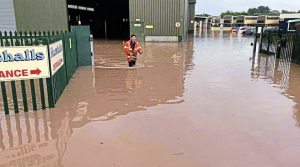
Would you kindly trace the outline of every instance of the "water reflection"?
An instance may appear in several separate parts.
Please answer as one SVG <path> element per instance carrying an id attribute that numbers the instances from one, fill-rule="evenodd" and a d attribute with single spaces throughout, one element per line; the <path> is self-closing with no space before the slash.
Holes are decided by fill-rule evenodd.
<path id="1" fill-rule="evenodd" d="M 0 118 L 0 146 L 1 150 L 4 150 L 5 148 L 4 142 L 3 139 L 4 141 L 4 136 L 2 126 L 2 121 Z"/>
<path id="2" fill-rule="evenodd" d="M 290 101 L 280 95 L 276 96 L 277 90 L 272 88 L 270 92 L 263 79 L 271 84 L 296 103 L 293 117 L 300 122 L 299 102 L 299 66 L 288 63 L 285 59 L 277 61 L 273 56 L 257 55 L 252 58 L 251 79 L 260 83 L 252 82 L 249 78 L 249 56 L 252 52 L 251 44 L 252 40 L 245 37 L 241 38 L 235 34 L 215 32 L 207 37 L 195 39 L 196 47 L 193 39 L 189 38 L 186 43 L 148 43 L 144 46 L 146 54 L 139 57 L 138 63 L 144 65 L 137 68 L 127 69 L 120 42 L 96 42 L 96 65 L 104 68 L 97 68 L 83 67 L 77 71 L 54 110 L 44 112 L 28 113 L 0 119 L 0 166 L 96 166 L 100 164 L 106 166 L 111 165 L 118 161 L 124 166 L 137 166 L 126 162 L 134 162 L 138 161 L 149 166 L 159 166 L 160 164 L 153 165 L 152 160 L 162 157 L 158 162 L 173 162 L 168 166 L 201 166 L 200 163 L 215 166 L 232 166 L 236 164 L 245 165 L 245 162 L 257 162 L 258 166 L 278 166 L 298 160 L 293 157 L 299 153 L 297 141 L 299 137 L 297 129 L 289 125 L 290 118 L 286 113 L 291 105 Z M 180 165 L 180 157 L 186 160 L 188 165 Z M 131 159 L 127 159 L 128 151 L 135 152 Z M 260 95 L 260 90 L 265 91 L 264 98 L 255 98 Z M 274 157 L 277 161 L 273 162 L 268 157 Z M 197 165 L 189 165 L 194 161 L 198 161 Z M 274 94 L 276 100 L 270 101 Z M 215 161 L 216 155 L 220 161 Z M 280 102 L 285 104 L 275 105 Z"/>
<path id="3" fill-rule="evenodd" d="M 67 142 L 73 133 L 73 129 L 81 127 L 92 121 L 105 121 L 113 119 L 117 116 L 125 115 L 131 112 L 143 111 L 150 107 L 162 104 L 177 104 L 183 102 L 184 84 L 187 73 L 194 68 L 193 59 L 193 38 L 184 44 L 178 43 L 147 43 L 145 46 L 145 55 L 139 57 L 139 63 L 145 65 L 139 68 L 127 69 L 124 57 L 120 58 L 122 51 L 119 47 L 119 42 L 106 43 L 99 45 L 96 44 L 96 66 L 103 66 L 103 63 L 120 66 L 120 68 L 96 68 L 84 67 L 79 69 L 70 83 L 57 105 L 57 108 L 46 112 L 34 112 L 19 114 L 12 116 L 4 116 L 0 123 L 0 167 L 17 166 L 62 166 L 63 157 L 67 149 Z M 108 52 L 103 52 L 108 48 L 115 48 Z"/>
<path id="4" fill-rule="evenodd" d="M 58 112 L 54 110 L 50 112 L 43 112 L 25 113 L 22 115 L 17 114 L 13 116 L 6 116 L 0 120 L 0 166 L 3 167 L 20 166 L 18 167 L 37 166 L 62 166 L 62 159 L 65 151 L 66 151 L 67 141 L 72 131 L 70 126 L 70 122 L 69 118 L 68 113 L 62 111 Z M 53 135 L 50 139 L 49 135 L 49 131 L 51 131 Z M 63 116 L 61 116 L 61 112 L 66 114 Z M 59 115 L 56 114 L 60 113 Z"/>
<path id="5" fill-rule="evenodd" d="M 183 43 L 183 50 L 184 60 L 184 64 L 185 70 L 184 68 L 185 74 L 183 75 L 186 75 L 193 70 L 194 66 L 195 66 L 194 61 L 194 52 L 195 48 L 194 41 L 194 37 L 190 35 L 190 37 L 189 35 L 187 41 Z"/>
<path id="6" fill-rule="evenodd" d="M 286 57 L 284 56 L 280 59 L 276 59 L 275 55 L 271 55 L 257 54 L 252 60 L 252 64 L 251 73 L 252 79 L 256 80 L 258 79 L 262 79 L 273 85 L 273 86 L 281 89 L 282 94 L 289 98 L 293 100 L 296 104 L 294 108 L 293 116 L 297 122 L 296 125 L 300 128 L 300 66 L 296 64 L 291 63 L 290 57 Z"/>
<path id="7" fill-rule="evenodd" d="M 128 68 L 119 42 L 114 42 L 108 43 L 96 41 L 96 55 L 95 62 L 96 68 L 82 68 L 77 72 L 61 100 L 64 104 L 60 102 L 57 106 L 64 110 L 71 111 L 70 116 L 72 119 L 72 127 L 82 127 L 87 123 L 93 121 L 100 121 L 111 120 L 117 116 L 129 114 L 129 112 L 142 111 L 149 107 L 161 104 L 183 103 L 184 81 L 188 70 L 192 70 L 194 65 L 192 61 L 193 57 L 193 38 L 184 44 L 180 43 L 150 43 L 144 44 L 144 48 L 145 54 L 140 56 L 138 60 L 138 65 L 144 65 L 139 68 Z M 102 68 L 110 64 L 114 64 L 111 66 L 119 68 Z"/>

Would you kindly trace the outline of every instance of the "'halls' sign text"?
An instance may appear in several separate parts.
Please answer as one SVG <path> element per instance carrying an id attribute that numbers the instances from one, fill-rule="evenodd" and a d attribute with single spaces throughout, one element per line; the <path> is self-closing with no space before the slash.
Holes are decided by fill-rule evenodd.
<path id="1" fill-rule="evenodd" d="M 0 81 L 23 80 L 27 79 L 48 78 L 50 77 L 49 68 L 49 62 L 48 55 L 47 46 L 16 46 L 14 47 L 0 47 Z"/>

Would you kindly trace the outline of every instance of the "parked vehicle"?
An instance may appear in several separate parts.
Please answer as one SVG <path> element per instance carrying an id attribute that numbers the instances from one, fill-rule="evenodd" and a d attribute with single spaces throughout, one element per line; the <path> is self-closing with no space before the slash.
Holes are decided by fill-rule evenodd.
<path id="1" fill-rule="evenodd" d="M 254 33 L 254 29 L 252 28 L 246 28 L 243 32 L 242 30 L 242 34 L 245 35 L 253 35 Z"/>
<path id="2" fill-rule="evenodd" d="M 274 33 L 278 33 L 278 28 L 276 27 L 271 27 L 264 29 L 264 33 L 267 32 Z"/>

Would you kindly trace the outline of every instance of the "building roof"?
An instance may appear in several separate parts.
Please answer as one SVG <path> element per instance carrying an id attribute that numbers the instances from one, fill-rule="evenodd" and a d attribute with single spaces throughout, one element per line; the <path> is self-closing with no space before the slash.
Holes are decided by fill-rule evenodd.
<path id="1" fill-rule="evenodd" d="M 300 22 L 300 19 L 295 19 L 293 20 L 289 20 L 288 23 Z"/>
<path id="2" fill-rule="evenodd" d="M 280 18 L 283 19 L 296 18 L 300 18 L 300 13 L 283 13 L 285 14 L 280 14 Z"/>

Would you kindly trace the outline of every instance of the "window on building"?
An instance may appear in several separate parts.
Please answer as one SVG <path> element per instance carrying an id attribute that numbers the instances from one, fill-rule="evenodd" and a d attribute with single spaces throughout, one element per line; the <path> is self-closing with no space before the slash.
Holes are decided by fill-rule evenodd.
<path id="1" fill-rule="evenodd" d="M 296 31 L 296 22 L 290 22 L 288 27 L 288 31 Z"/>

